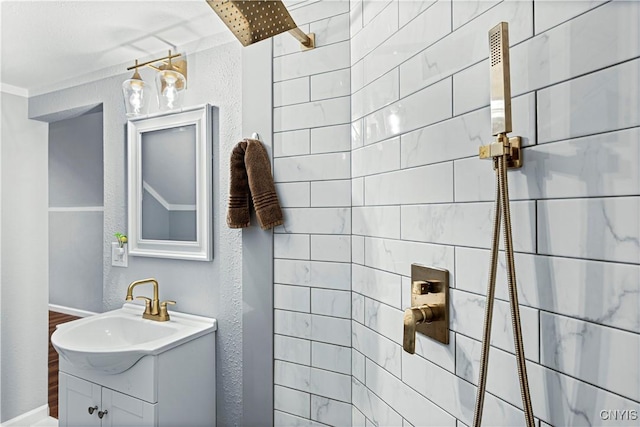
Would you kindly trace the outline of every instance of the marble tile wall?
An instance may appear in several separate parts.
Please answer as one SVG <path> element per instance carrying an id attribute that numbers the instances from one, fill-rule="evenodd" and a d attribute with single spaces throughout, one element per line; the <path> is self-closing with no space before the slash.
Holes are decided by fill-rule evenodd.
<path id="1" fill-rule="evenodd" d="M 510 23 L 514 134 L 523 136 L 525 167 L 509 173 L 522 325 L 535 415 L 540 425 L 633 425 L 640 414 L 640 264 L 640 36 L 640 3 L 629 1 L 461 1 L 351 0 L 352 238 L 352 329 L 353 425 L 471 425 L 479 364 L 489 258 L 494 175 L 491 165 L 477 158 L 478 146 L 491 142 L 487 30 L 502 20 Z M 416 356 L 402 352 L 402 310 L 409 305 L 410 263 L 419 263 L 449 269 L 452 278 L 450 343 L 447 347 L 418 336 Z M 524 425 L 514 354 L 504 260 L 501 253 L 494 316 L 488 389 L 483 420 L 486 425 Z M 607 421 L 607 410 L 630 410 L 625 420 Z M 377 16 L 367 18 L 364 12 L 374 2 Z"/>
<path id="2" fill-rule="evenodd" d="M 510 23 L 514 135 L 523 137 L 525 167 L 509 173 L 518 284 L 526 357 L 536 422 L 540 427 L 574 425 L 637 425 L 640 414 L 640 108 L 640 2 L 625 0 L 325 0 L 296 3 L 291 12 L 303 30 L 317 32 L 319 48 L 303 54 L 288 34 L 274 38 L 274 174 L 286 217 L 285 225 L 277 229 L 274 240 L 275 362 L 275 424 L 295 426 L 463 426 L 472 424 L 480 356 L 495 178 L 490 163 L 477 159 L 478 146 L 491 142 L 489 102 L 487 30 L 502 20 Z M 484 424 L 510 426 L 524 424 L 513 348 L 504 255 L 500 253 Z M 402 352 L 402 312 L 410 302 L 410 264 L 422 263 L 451 271 L 451 340 L 448 347 L 418 335 L 415 356 Z"/>
<path id="3" fill-rule="evenodd" d="M 292 15 L 302 30 L 315 32 L 317 48 L 303 53 L 294 38 L 285 33 L 274 38 L 273 83 L 274 118 L 274 178 L 285 216 L 285 224 L 274 231 L 274 424 L 280 426 L 349 426 L 352 420 L 351 243 L 352 223 L 351 204 L 351 137 L 350 2 L 344 1 L 300 2 L 290 8 Z"/>

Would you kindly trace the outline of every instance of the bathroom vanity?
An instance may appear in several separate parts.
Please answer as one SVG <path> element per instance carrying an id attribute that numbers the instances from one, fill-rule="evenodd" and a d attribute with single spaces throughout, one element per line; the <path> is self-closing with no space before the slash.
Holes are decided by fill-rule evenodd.
<path id="1" fill-rule="evenodd" d="M 122 309 L 61 325 L 51 339 L 60 355 L 59 390 L 59 426 L 138 426 L 171 427 L 180 425 L 215 426 L 216 421 L 215 370 L 215 320 L 171 312 L 171 321 L 155 322 L 141 318 L 142 307 L 126 303 Z"/>

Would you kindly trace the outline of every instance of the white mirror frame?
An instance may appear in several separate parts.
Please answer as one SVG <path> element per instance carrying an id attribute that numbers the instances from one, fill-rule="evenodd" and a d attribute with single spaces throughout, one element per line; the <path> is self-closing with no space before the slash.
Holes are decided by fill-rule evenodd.
<path id="1" fill-rule="evenodd" d="M 180 112 L 167 114 L 151 115 L 129 120 L 127 124 L 128 160 L 128 237 L 129 255 L 138 256 L 208 261 L 212 260 L 212 155 L 213 133 L 215 126 L 213 122 L 213 106 L 208 105 L 180 110 Z M 196 211 L 196 241 L 151 240 L 142 238 L 142 135 L 147 132 L 183 126 L 196 125 Z"/>

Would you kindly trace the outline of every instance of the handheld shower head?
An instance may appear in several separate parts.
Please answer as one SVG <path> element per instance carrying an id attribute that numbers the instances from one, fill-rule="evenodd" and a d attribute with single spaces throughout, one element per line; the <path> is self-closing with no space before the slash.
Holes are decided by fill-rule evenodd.
<path id="1" fill-rule="evenodd" d="M 506 134 L 512 131 L 511 100 L 508 25 L 506 22 L 501 22 L 489 31 L 490 63 L 490 90 L 491 96 L 490 103 L 492 127 L 492 135 Z"/>

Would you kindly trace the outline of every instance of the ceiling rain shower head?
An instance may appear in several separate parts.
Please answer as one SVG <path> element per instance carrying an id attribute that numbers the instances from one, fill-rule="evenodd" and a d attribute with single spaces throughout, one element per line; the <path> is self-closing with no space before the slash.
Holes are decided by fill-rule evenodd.
<path id="1" fill-rule="evenodd" d="M 302 45 L 303 50 L 315 48 L 315 39 L 314 34 L 307 35 L 299 29 L 283 3 L 279 0 L 206 0 L 209 5 L 243 45 L 247 46 L 274 36 L 288 30 Z"/>

